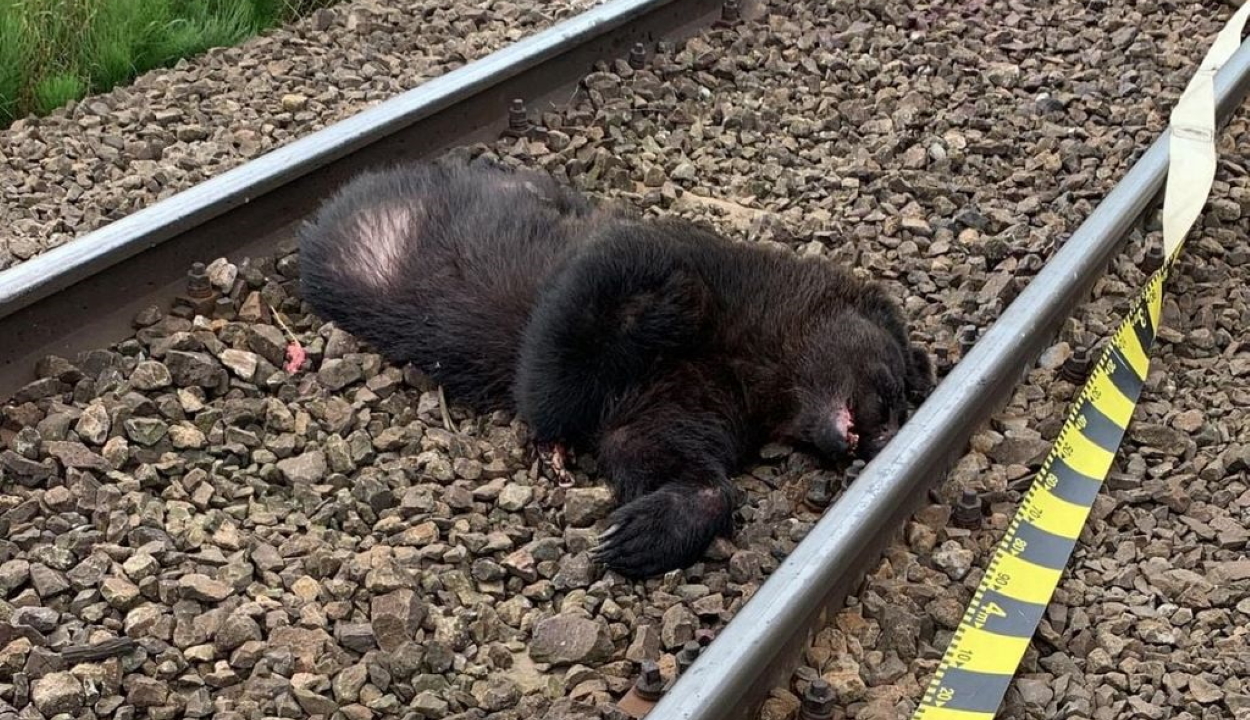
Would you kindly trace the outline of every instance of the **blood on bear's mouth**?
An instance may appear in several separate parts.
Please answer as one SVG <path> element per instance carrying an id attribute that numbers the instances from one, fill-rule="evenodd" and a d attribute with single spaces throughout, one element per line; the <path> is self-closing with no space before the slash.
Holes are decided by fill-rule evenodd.
<path id="1" fill-rule="evenodd" d="M 843 405 L 836 410 L 834 419 L 835 427 L 840 434 L 845 438 L 849 451 L 854 452 L 857 448 L 859 440 L 859 435 L 854 431 L 855 425 L 853 415 L 849 407 Z"/>

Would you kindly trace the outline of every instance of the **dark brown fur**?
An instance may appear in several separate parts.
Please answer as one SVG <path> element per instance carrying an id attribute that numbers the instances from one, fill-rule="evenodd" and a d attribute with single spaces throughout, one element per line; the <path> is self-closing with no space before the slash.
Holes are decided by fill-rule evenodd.
<path id="1" fill-rule="evenodd" d="M 691 564 L 717 534 L 729 533 L 735 494 L 730 479 L 761 443 L 773 436 L 809 444 L 831 459 L 851 451 L 870 458 L 907 417 L 908 400 L 921 398 L 932 385 L 928 356 L 910 344 L 899 308 L 877 284 L 864 283 L 831 263 L 726 240 L 707 229 L 679 220 L 653 221 L 604 211 L 543 176 L 490 169 L 422 165 L 356 180 L 325 206 L 301 237 L 305 295 L 318 313 L 374 344 L 392 360 L 413 362 L 456 397 L 482 409 L 515 406 L 542 444 L 564 443 L 593 452 L 619 503 L 597 550 L 599 560 L 628 576 L 643 577 Z M 389 244 L 387 253 L 365 248 L 368 242 Z"/>
<path id="2" fill-rule="evenodd" d="M 590 232 L 601 213 L 583 197 L 564 188 L 544 174 L 507 172 L 491 167 L 439 163 L 362 174 L 340 189 L 300 231 L 301 283 L 304 295 L 318 314 L 368 342 L 394 362 L 412 363 L 442 385 L 452 397 L 480 411 L 508 408 L 521 337 L 544 279 L 558 260 Z"/>
<path id="3" fill-rule="evenodd" d="M 569 259 L 542 294 L 526 331 L 516 385 L 520 413 L 534 426 L 537 442 L 565 440 L 597 452 L 601 469 L 621 502 L 597 551 L 600 560 L 634 577 L 650 575 L 694 562 L 712 539 L 730 526 L 734 492 L 729 478 L 769 436 L 805 442 L 832 459 L 849 451 L 871 458 L 907 418 L 908 400 L 921 398 L 932 385 L 928 356 L 910 344 L 898 308 L 879 285 L 863 282 L 831 263 L 743 243 L 733 243 L 687 222 L 675 221 L 617 222 L 601 229 L 597 240 Z"/>

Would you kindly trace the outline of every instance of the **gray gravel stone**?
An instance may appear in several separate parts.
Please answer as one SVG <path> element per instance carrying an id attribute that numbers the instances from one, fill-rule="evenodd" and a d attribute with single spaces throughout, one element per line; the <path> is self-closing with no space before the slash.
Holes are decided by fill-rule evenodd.
<path id="1" fill-rule="evenodd" d="M 340 623 L 336 629 L 336 638 L 343 646 L 359 653 L 365 653 L 374 648 L 376 644 L 376 639 L 373 628 L 368 623 Z"/>
<path id="2" fill-rule="evenodd" d="M 155 361 L 144 361 L 136 365 L 130 376 L 130 383 L 136 390 L 147 391 L 156 390 L 170 386 L 174 382 L 170 370 L 162 363 Z"/>
<path id="3" fill-rule="evenodd" d="M 424 691 L 417 695 L 410 704 L 410 707 L 417 712 L 429 717 L 440 718 L 445 716 L 448 711 L 449 707 L 448 703 L 434 693 L 429 691 Z"/>
<path id="4" fill-rule="evenodd" d="M 319 450 L 314 450 L 295 457 L 286 459 L 278 462 L 277 467 L 287 481 L 292 484 L 314 484 L 322 481 L 328 472 L 328 466 L 325 453 Z"/>
<path id="5" fill-rule="evenodd" d="M 600 486 L 589 488 L 574 488 L 567 491 L 564 508 L 566 522 L 575 527 L 585 527 L 606 516 L 614 505 L 610 489 Z"/>
<path id="6" fill-rule="evenodd" d="M 12 611 L 8 621 L 14 626 L 27 626 L 45 634 L 52 632 L 58 625 L 61 614 L 52 608 L 42 607 L 21 607 Z"/>
<path id="7" fill-rule="evenodd" d="M 677 649 L 694 638 L 695 631 L 700 627 L 697 617 L 689 609 L 682 605 L 675 605 L 664 612 L 660 634 L 662 645 L 668 649 Z"/>
<path id="8" fill-rule="evenodd" d="M 535 661 L 557 665 L 568 665 L 600 662 L 608 658 L 613 650 L 613 644 L 605 626 L 587 618 L 562 614 L 540 621 L 534 628 L 534 632 L 528 652 Z"/>
<path id="9" fill-rule="evenodd" d="M 178 588 L 182 597 L 193 600 L 213 603 L 220 602 L 230 596 L 234 590 L 228 585 L 201 574 L 190 574 L 179 579 Z"/>
<path id="10" fill-rule="evenodd" d="M 285 361 L 286 348 L 287 342 L 280 328 L 270 325 L 257 324 L 250 327 L 246 342 L 249 350 L 256 353 L 275 366 L 281 366 Z"/>
<path id="11" fill-rule="evenodd" d="M 164 361 L 170 375 L 177 386 L 182 387 L 198 386 L 207 388 L 215 386 L 220 368 L 217 362 L 212 356 L 202 352 L 193 352 L 177 350 L 171 350 L 166 354 Z"/>
<path id="12" fill-rule="evenodd" d="M 655 660 L 659 657 L 661 646 L 660 634 L 652 624 L 638 626 L 633 639 L 626 651 L 625 658 L 636 663 L 640 663 L 646 659 Z"/>
<path id="13" fill-rule="evenodd" d="M 512 512 L 517 512 L 521 510 L 532 500 L 534 493 L 533 487 L 509 483 L 502 488 L 497 500 L 497 504 L 501 509 Z"/>
<path id="14" fill-rule="evenodd" d="M 252 352 L 230 348 L 221 351 L 220 358 L 222 364 L 238 377 L 245 380 L 250 380 L 254 377 L 259 366 L 260 356 Z"/>
<path id="15" fill-rule="evenodd" d="M 140 589 L 137 585 L 122 577 L 109 577 L 104 579 L 100 586 L 101 595 L 108 604 L 120 610 L 129 609 L 139 597 Z"/>
<path id="16" fill-rule="evenodd" d="M 99 402 L 92 402 L 84 409 L 83 413 L 75 425 L 75 431 L 83 441 L 93 445 L 102 445 L 107 438 L 111 427 L 111 419 L 105 406 Z"/>
<path id="17" fill-rule="evenodd" d="M 395 650 L 404 643 L 411 640 L 426 616 L 425 608 L 414 591 L 410 589 L 404 588 L 372 599 L 370 616 L 373 632 L 378 641 L 379 647 L 387 651 Z"/>
<path id="18" fill-rule="evenodd" d="M 224 653 L 234 651 L 249 642 L 257 642 L 263 640 L 264 636 L 260 626 L 253 618 L 238 613 L 234 613 L 221 622 L 220 626 L 213 635 L 213 643 L 218 650 Z"/>
<path id="19" fill-rule="evenodd" d="M 140 675 L 131 675 L 123 682 L 123 686 L 127 688 L 126 702 L 138 708 L 153 708 L 164 705 L 169 696 L 168 684 L 160 680 Z"/>
<path id="20" fill-rule="evenodd" d="M 52 441 L 46 444 L 47 453 L 56 458 L 66 468 L 88 469 L 98 471 L 107 471 L 111 469 L 109 464 L 104 457 L 92 451 L 80 442 Z"/>
<path id="21" fill-rule="evenodd" d="M 68 672 L 55 672 L 35 680 L 31 685 L 30 696 L 35 708 L 47 718 L 63 713 L 76 713 L 83 708 L 86 701 L 86 695 L 81 683 L 75 676 Z"/>
<path id="22" fill-rule="evenodd" d="M 964 548 L 957 541 L 947 541 L 932 554 L 933 563 L 953 580 L 961 580 L 967 575 L 975 558 L 975 552 Z"/>
<path id="23" fill-rule="evenodd" d="M 30 582 L 41 599 L 47 600 L 70 590 L 71 586 L 64 574 L 42 564 L 36 563 L 31 565 L 29 571 Z"/>
<path id="24" fill-rule="evenodd" d="M 498 712 L 515 706 L 521 697 L 521 691 L 517 684 L 507 678 L 501 677 L 473 683 L 472 694 L 478 707 L 489 712 Z"/>
<path id="25" fill-rule="evenodd" d="M 238 267 L 224 258 L 218 258 L 207 265 L 206 270 L 210 283 L 218 292 L 227 293 L 231 291 L 238 276 Z"/>

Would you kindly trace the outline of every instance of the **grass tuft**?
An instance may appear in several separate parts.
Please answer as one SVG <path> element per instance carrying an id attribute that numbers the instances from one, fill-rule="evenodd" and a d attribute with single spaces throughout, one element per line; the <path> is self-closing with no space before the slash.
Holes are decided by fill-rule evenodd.
<path id="1" fill-rule="evenodd" d="M 332 4 L 337 0 L 0 0 L 0 127 L 29 113 L 45 114 L 87 94 L 107 91 L 151 69 L 167 66 L 215 47 L 231 46 L 265 30 Z"/>
<path id="2" fill-rule="evenodd" d="M 87 74 L 93 88 L 110 88 L 128 81 L 138 73 L 155 66 L 149 59 L 152 45 L 165 33 L 165 27 L 171 22 L 171 8 L 168 0 L 109 0 L 88 9 L 90 13 L 77 64 Z"/>
<path id="3" fill-rule="evenodd" d="M 26 83 L 26 63 L 29 52 L 27 46 L 29 34 L 22 16 L 15 13 L 0 11 L 0 126 L 9 123 L 17 116 L 19 105 L 19 97 Z"/>
<path id="4" fill-rule="evenodd" d="M 45 114 L 72 101 L 80 99 L 86 95 L 88 85 L 80 78 L 72 74 L 59 74 L 49 76 L 40 80 L 33 90 L 34 100 L 34 106 L 37 112 Z"/>

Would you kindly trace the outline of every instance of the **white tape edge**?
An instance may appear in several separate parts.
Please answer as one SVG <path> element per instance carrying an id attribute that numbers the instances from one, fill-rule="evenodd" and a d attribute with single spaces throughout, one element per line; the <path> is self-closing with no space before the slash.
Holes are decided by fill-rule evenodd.
<path id="1" fill-rule="evenodd" d="M 1208 51 L 1199 69 L 1191 79 L 1170 115 L 1169 164 L 1163 207 L 1164 252 L 1169 261 L 1179 253 L 1185 237 L 1196 221 L 1208 199 L 1217 169 L 1214 79 L 1217 72 L 1240 46 L 1242 34 L 1250 14 L 1250 1 L 1238 9 L 1225 25 Z"/>

